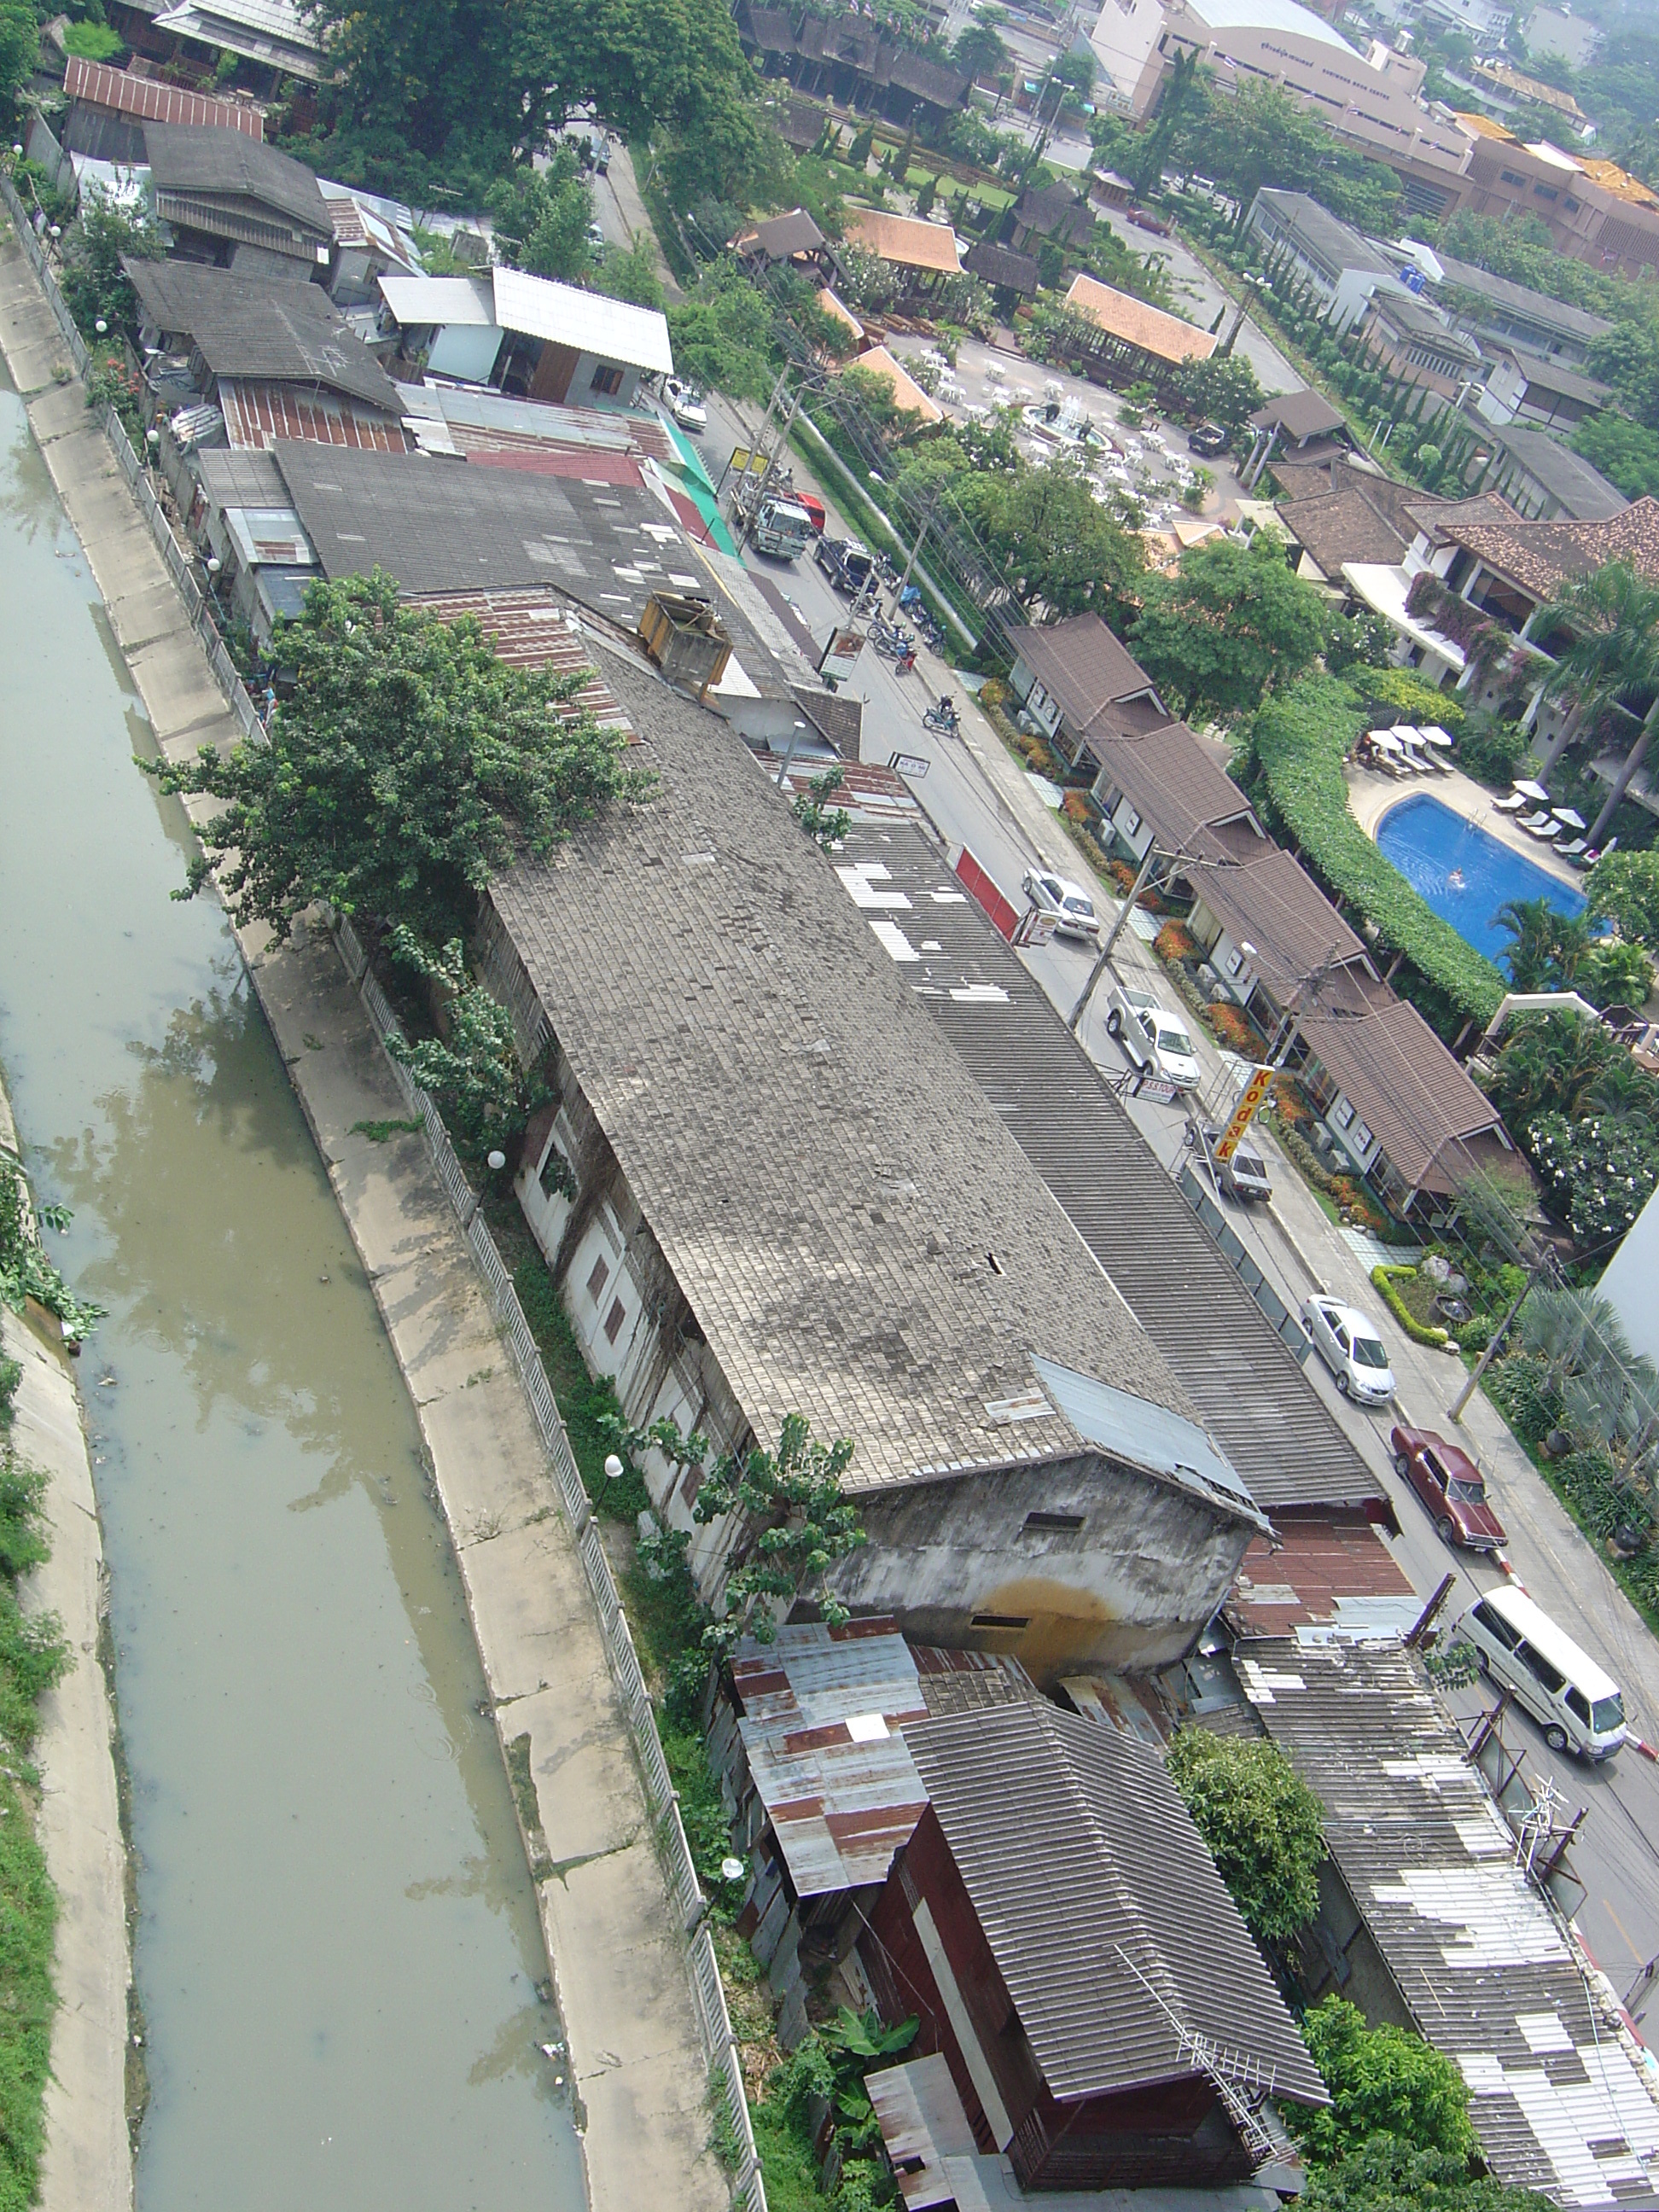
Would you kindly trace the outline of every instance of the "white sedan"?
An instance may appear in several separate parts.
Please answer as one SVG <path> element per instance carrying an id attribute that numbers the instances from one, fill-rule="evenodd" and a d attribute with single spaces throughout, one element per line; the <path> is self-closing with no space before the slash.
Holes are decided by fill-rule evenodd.
<path id="1" fill-rule="evenodd" d="M 1201 1068 L 1189 1035 L 1181 1020 L 1148 994 L 1114 982 L 1109 989 L 1106 1022 L 1109 1033 L 1121 1043 L 1127 1056 L 1141 1073 L 1168 1082 L 1181 1092 L 1196 1091 L 1201 1080 Z"/>
<path id="2" fill-rule="evenodd" d="M 1340 1393 L 1365 1405 L 1382 1405 L 1392 1400 L 1396 1388 L 1386 1350 L 1373 1324 L 1362 1312 L 1327 1296 L 1315 1295 L 1304 1300 L 1300 1314 L 1306 1334 L 1332 1373 Z"/>
<path id="3" fill-rule="evenodd" d="M 1050 921 L 1056 933 L 1068 935 L 1098 944 L 1102 935 L 1102 924 L 1091 896 L 1080 885 L 1047 871 L 1028 870 L 1023 880 L 1023 890 L 1031 906 Z"/>
<path id="4" fill-rule="evenodd" d="M 689 432 L 702 434 L 708 428 L 708 414 L 702 397 L 696 388 L 675 378 L 669 378 L 664 386 L 664 398 L 677 424 Z"/>

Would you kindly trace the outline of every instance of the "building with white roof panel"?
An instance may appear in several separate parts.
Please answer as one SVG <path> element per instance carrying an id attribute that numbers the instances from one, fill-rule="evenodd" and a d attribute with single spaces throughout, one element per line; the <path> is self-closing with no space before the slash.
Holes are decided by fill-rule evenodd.
<path id="1" fill-rule="evenodd" d="M 666 320 L 660 312 L 501 266 L 471 277 L 382 276 L 380 284 L 386 326 L 397 331 L 405 361 L 422 359 L 427 374 L 494 385 L 511 392 L 561 404 L 631 406 L 642 376 L 672 373 L 673 362 Z"/>

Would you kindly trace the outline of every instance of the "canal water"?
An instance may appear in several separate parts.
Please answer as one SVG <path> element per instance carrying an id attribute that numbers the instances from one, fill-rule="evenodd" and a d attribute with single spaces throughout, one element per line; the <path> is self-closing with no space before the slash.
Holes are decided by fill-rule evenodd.
<path id="1" fill-rule="evenodd" d="M 543 1966 L 534 1904 L 457 1575 L 419 1462 L 416 1428 L 371 1296 L 217 905 L 168 902 L 185 871 L 186 823 L 131 763 L 151 748 L 145 720 L 15 396 L 0 382 L 0 1049 L 40 1194 L 76 1211 L 54 1253 L 72 1283 L 109 1309 L 80 1360 L 112 1584 L 112 1622 L 137 1858 L 137 1965 L 151 2093 L 137 2162 L 139 2212 L 579 2212 L 580 2150 L 548 2045 L 560 2027 L 535 1988 Z"/>

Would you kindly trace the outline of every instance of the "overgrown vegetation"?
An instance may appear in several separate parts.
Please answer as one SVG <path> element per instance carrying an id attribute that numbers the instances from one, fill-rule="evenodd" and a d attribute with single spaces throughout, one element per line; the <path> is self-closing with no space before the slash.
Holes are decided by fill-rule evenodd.
<path id="1" fill-rule="evenodd" d="M 46 1478 L 18 1458 L 15 1443 L 15 1401 L 21 1376 L 19 1364 L 0 1354 L 0 2212 L 22 2212 L 35 2201 L 45 2138 L 44 2100 L 49 2069 L 52 2021 L 56 2005 L 52 1965 L 58 1903 L 35 1829 L 40 1779 L 28 1759 L 39 1726 L 39 1701 L 65 1674 L 72 1660 L 56 1616 L 21 1607 L 17 1587 L 20 1577 L 44 1561 L 48 1553 L 42 1518 Z"/>
<path id="2" fill-rule="evenodd" d="M 1168 1770 L 1247 1926 L 1258 1941 L 1271 1943 L 1290 1936 L 1315 1917 L 1318 1905 L 1318 1870 L 1325 1855 L 1322 1806 L 1277 1746 L 1266 1739 L 1222 1737 L 1197 1726 L 1179 1730 L 1168 1753 Z"/>
<path id="3" fill-rule="evenodd" d="M 105 1310 L 100 1305 L 78 1297 L 70 1287 L 44 1248 L 35 1224 L 44 1229 L 67 1227 L 69 1217 L 62 1208 L 46 1206 L 31 1220 L 29 1188 L 20 1168 L 0 1152 L 0 1303 L 21 1315 L 31 1299 L 57 1319 L 66 1340 L 73 1342 L 84 1336 Z"/>
<path id="4" fill-rule="evenodd" d="M 1585 1255 L 1602 1265 L 1659 1182 L 1659 1081 L 1638 1066 L 1609 1029 L 1571 1013 L 1525 1015 L 1516 1021 L 1484 1083 L 1494 1103 L 1538 1170 L 1545 1206 L 1568 1227 Z"/>
<path id="5" fill-rule="evenodd" d="M 1305 860 L 1328 886 L 1376 927 L 1378 956 L 1396 948 L 1442 995 L 1453 1012 L 1456 1024 L 1489 1021 L 1506 987 L 1498 969 L 1437 915 L 1361 830 L 1350 808 L 1342 763 L 1364 723 L 1354 689 L 1343 680 L 1314 673 L 1267 699 L 1250 726 L 1246 756 L 1273 817 L 1291 833 Z"/>
<path id="6" fill-rule="evenodd" d="M 491 873 L 519 856 L 544 857 L 572 828 L 649 787 L 623 763 L 620 739 L 571 704 L 584 679 L 505 663 L 487 633 L 471 617 L 447 623 L 400 602 L 397 582 L 379 574 L 311 586 L 301 620 L 283 628 L 281 651 L 295 678 L 293 696 L 273 715 L 267 744 L 240 744 L 227 757 L 204 747 L 191 764 L 140 763 L 167 792 L 222 799 L 224 810 L 200 826 L 205 853 L 191 861 L 185 897 L 213 875 L 238 926 L 264 921 L 282 939 L 308 905 L 323 899 L 345 915 L 407 928 L 432 949 L 466 934 Z"/>
<path id="7" fill-rule="evenodd" d="M 1440 2153 L 1466 2166 L 1478 2141 L 1468 2112 L 1469 2093 L 1457 2065 L 1416 2033 L 1388 2024 L 1369 2028 L 1359 2007 L 1332 1995 L 1304 2015 L 1301 2033 L 1333 2098 L 1329 2108 L 1297 2113 L 1297 2130 L 1311 2158 L 1325 2165 L 1363 2147 L 1376 2136 L 1388 2136 L 1416 2150 Z"/>

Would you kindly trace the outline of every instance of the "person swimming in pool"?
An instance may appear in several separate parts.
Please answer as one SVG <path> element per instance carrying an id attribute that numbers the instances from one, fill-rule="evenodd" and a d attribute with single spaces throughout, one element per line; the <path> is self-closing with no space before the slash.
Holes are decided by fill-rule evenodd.
<path id="1" fill-rule="evenodd" d="M 1466 889 L 1466 883 L 1462 870 L 1455 867 L 1449 874 L 1447 879 L 1448 890 L 1461 892 Z"/>

